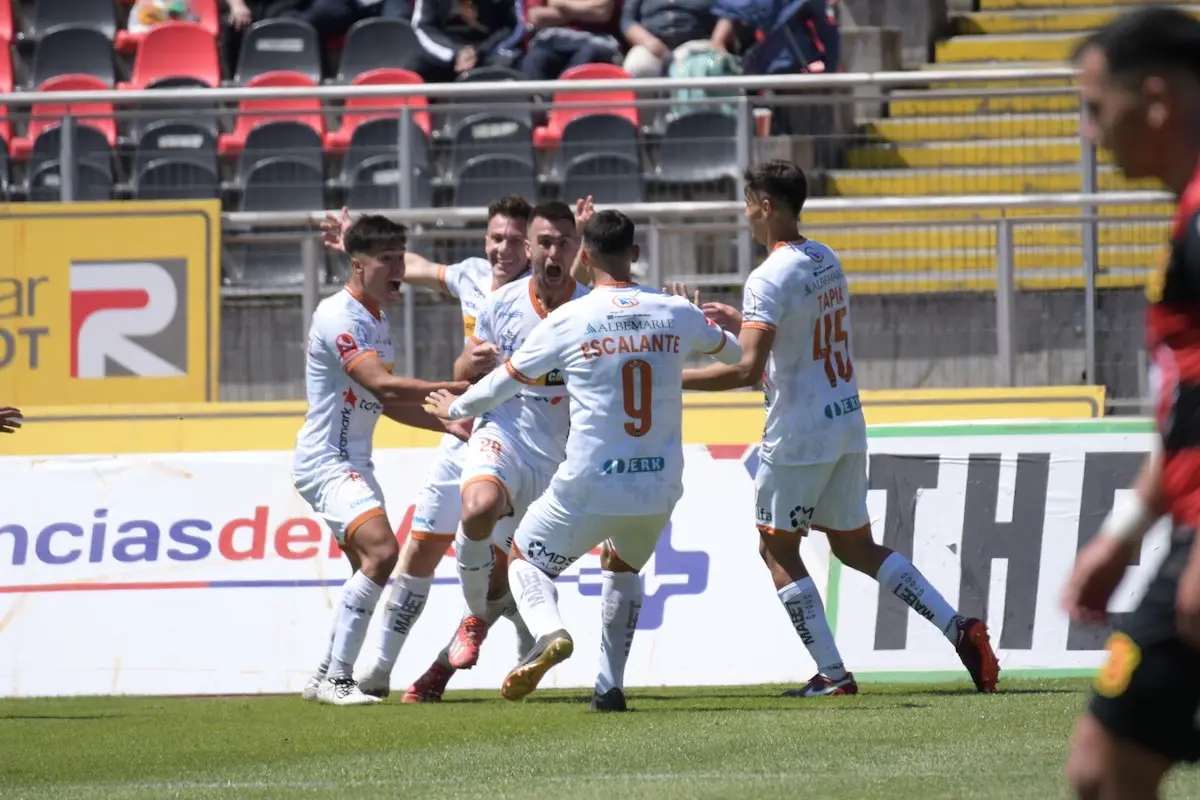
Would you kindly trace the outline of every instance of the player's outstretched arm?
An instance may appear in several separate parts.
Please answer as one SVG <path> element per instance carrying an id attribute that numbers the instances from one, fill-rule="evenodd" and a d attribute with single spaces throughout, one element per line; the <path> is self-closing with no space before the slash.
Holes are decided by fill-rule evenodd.
<path id="1" fill-rule="evenodd" d="M 741 357 L 733 364 L 719 363 L 700 368 L 683 370 L 683 386 L 684 390 L 721 391 L 754 386 L 764 373 L 776 331 L 772 328 L 744 325 L 738 337 L 741 350 Z"/>
<path id="2" fill-rule="evenodd" d="M 577 199 L 575 213 L 578 236 L 582 239 L 584 227 L 595 213 L 595 206 L 593 196 Z M 579 283 L 590 288 L 593 286 L 594 277 L 591 267 L 582 261 L 583 248 L 580 247 L 571 268 L 571 277 Z"/>
<path id="3" fill-rule="evenodd" d="M 347 373 L 386 406 L 398 404 L 420 404 L 429 393 L 443 390 L 455 395 L 465 391 L 469 384 L 463 381 L 441 382 L 433 382 L 410 378 L 394 376 L 384 366 L 378 355 L 373 352 L 367 352 L 347 366 Z"/>
<path id="4" fill-rule="evenodd" d="M 472 338 L 465 346 L 459 357 L 455 361 L 453 373 L 455 380 L 474 382 L 490 372 L 497 366 L 500 350 L 494 343 Z"/>
<path id="5" fill-rule="evenodd" d="M 383 414 L 394 421 L 406 426 L 443 433 L 450 433 L 463 441 L 469 441 L 474 419 L 467 419 L 455 421 L 446 421 L 430 415 L 421 406 L 414 404 L 401 404 L 385 407 Z"/>
<path id="6" fill-rule="evenodd" d="M 455 296 L 442 277 L 446 266 L 435 264 L 422 256 L 411 252 L 405 252 L 405 273 L 404 282 L 447 296 Z"/>
<path id="7" fill-rule="evenodd" d="M 21 427 L 21 420 L 23 416 L 20 410 L 14 407 L 0 407 L 0 433 L 9 434 L 13 433 Z"/>

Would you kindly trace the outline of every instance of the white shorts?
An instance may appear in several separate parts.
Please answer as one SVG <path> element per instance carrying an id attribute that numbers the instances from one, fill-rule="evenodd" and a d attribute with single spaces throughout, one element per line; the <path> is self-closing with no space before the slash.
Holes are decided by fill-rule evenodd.
<path id="1" fill-rule="evenodd" d="M 505 494 L 512 513 L 497 521 L 492 536 L 493 545 L 507 553 L 511 547 L 515 531 L 533 501 L 546 491 L 557 467 L 543 458 L 530 456 L 516 445 L 511 436 L 492 425 L 474 432 L 467 446 L 466 460 L 463 466 L 461 487 L 464 491 L 471 483 L 487 481 L 500 485 Z"/>
<path id="2" fill-rule="evenodd" d="M 295 482 L 296 489 L 317 514 L 327 523 L 338 543 L 344 546 L 346 541 L 363 522 L 376 517 L 386 517 L 383 492 L 371 469 L 346 465 L 339 469 L 332 470 L 320 477 L 296 477 Z"/>
<path id="3" fill-rule="evenodd" d="M 633 516 L 571 513 L 561 505 L 552 491 L 547 491 L 532 504 L 516 531 L 515 545 L 525 559 L 549 575 L 556 576 L 598 545 L 607 542 L 621 560 L 638 571 L 644 567 L 653 554 L 662 533 L 670 520 L 670 512 Z"/>
<path id="4" fill-rule="evenodd" d="M 460 487 L 463 465 L 466 459 L 467 444 L 449 434 L 439 446 L 435 462 L 427 472 L 416 501 L 412 525 L 412 537 L 418 539 L 430 538 L 430 534 L 453 536 L 459 527 L 462 515 L 462 508 Z"/>
<path id="5" fill-rule="evenodd" d="M 845 454 L 836 461 L 809 465 L 775 465 L 761 461 L 755 478 L 756 500 L 756 525 L 763 533 L 794 532 L 806 534 L 811 527 L 835 531 L 852 531 L 870 523 L 867 507 L 867 491 L 866 452 Z"/>

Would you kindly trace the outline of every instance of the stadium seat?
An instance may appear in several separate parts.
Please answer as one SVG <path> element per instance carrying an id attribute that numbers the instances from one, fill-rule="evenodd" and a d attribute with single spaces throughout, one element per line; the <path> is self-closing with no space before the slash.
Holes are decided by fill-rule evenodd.
<path id="1" fill-rule="evenodd" d="M 240 86 L 259 75 L 271 72 L 286 71 L 297 72 L 310 78 L 315 85 L 321 82 L 321 56 L 320 43 L 317 32 L 304 20 L 283 18 L 261 20 L 253 24 L 242 40 L 234 82 Z"/>
<path id="2" fill-rule="evenodd" d="M 347 206 L 357 209 L 387 209 L 400 207 L 400 188 L 401 170 L 394 156 L 384 155 L 371 157 L 357 165 L 352 173 L 347 198 Z M 412 208 L 428 208 L 433 206 L 433 190 L 427 170 L 415 167 L 410 182 L 412 189 Z"/>
<path id="3" fill-rule="evenodd" d="M 136 113 L 130 115 L 130 136 L 136 142 L 150 126 L 169 121 L 182 123 L 205 128 L 215 140 L 220 130 L 218 105 L 210 101 L 188 101 L 180 100 L 172 103 L 155 102 L 137 106 Z M 190 88 L 205 88 L 206 84 L 198 79 L 182 77 L 169 77 L 153 81 L 148 88 L 157 89 Z"/>
<path id="4" fill-rule="evenodd" d="M 659 149 L 657 177 L 666 182 L 681 183 L 707 183 L 736 177 L 738 165 L 736 147 L 736 117 L 716 111 L 697 111 L 673 118 L 667 124 Z"/>
<path id="5" fill-rule="evenodd" d="M 86 162 L 111 175 L 113 171 L 113 151 L 110 143 L 102 132 L 90 126 L 80 125 L 75 126 L 74 157 L 77 161 Z M 43 130 L 34 141 L 28 160 L 28 173 L 35 173 L 41 165 L 60 160 L 62 147 L 62 127 L 58 125 Z"/>
<path id="6" fill-rule="evenodd" d="M 339 83 L 353 82 L 363 73 L 382 68 L 410 69 L 418 60 L 423 50 L 409 22 L 387 18 L 371 18 L 358 21 L 350 28 L 345 37 L 337 79 Z"/>
<path id="7" fill-rule="evenodd" d="M 163 23 L 167 24 L 196 24 L 208 32 L 214 39 L 219 35 L 220 27 L 220 11 L 218 5 L 219 0 L 189 0 L 190 7 L 198 19 L 197 23 Z M 131 55 L 137 52 L 149 33 L 161 26 L 142 32 L 119 31 L 116 36 L 115 41 L 116 50 L 125 55 Z"/>
<path id="8" fill-rule="evenodd" d="M 216 171 L 191 160 L 175 160 L 164 158 L 151 161 L 143 166 L 135 175 L 133 183 L 133 198 L 139 200 L 211 199 L 220 197 L 220 187 Z"/>
<path id="9" fill-rule="evenodd" d="M 12 5 L 12 0 L 0 0 L 0 40 L 6 48 L 14 40 L 14 17 Z"/>
<path id="10" fill-rule="evenodd" d="M 11 141 L 11 124 L 8 117 L 7 106 L 0 106 L 0 144 L 2 144 L 5 151 L 5 158 L 7 162 L 8 149 Z"/>
<path id="11" fill-rule="evenodd" d="M 7 146 L 0 146 L 0 199 L 8 200 L 9 194 L 10 173 Z"/>
<path id="12" fill-rule="evenodd" d="M 361 124 L 355 130 L 343 159 L 342 180 L 348 183 L 357 167 L 369 159 L 379 156 L 387 156 L 399 161 L 399 124 L 397 119 L 381 118 Z M 424 132 L 415 123 L 411 122 L 411 166 L 428 171 L 430 163 L 429 144 Z"/>
<path id="13" fill-rule="evenodd" d="M 473 158 L 464 164 L 456 178 L 454 205 L 458 207 L 485 207 L 500 195 L 515 194 L 532 199 L 538 196 L 537 186 L 532 165 L 511 155 L 489 154 Z"/>
<path id="14" fill-rule="evenodd" d="M 468 162 L 475 157 L 492 153 L 513 156 L 531 165 L 535 164 L 532 143 L 532 133 L 528 124 L 506 117 L 481 114 L 464 121 L 459 127 L 453 139 L 450 172 L 452 177 Z"/>
<path id="15" fill-rule="evenodd" d="M 484 98 L 467 100 L 463 99 L 449 104 L 444 125 L 445 135 L 452 139 L 456 137 L 462 124 L 481 115 L 509 118 L 527 127 L 533 127 L 532 96 L 525 93 L 509 93 L 499 91 Z M 468 71 L 457 78 L 455 82 L 509 82 L 526 80 L 522 74 L 514 70 L 497 67 L 484 67 Z"/>
<path id="16" fill-rule="evenodd" d="M 346 149 L 353 137 L 357 127 L 371 120 L 382 118 L 395 118 L 395 110 L 407 106 L 413 109 L 412 118 L 428 138 L 431 131 L 431 122 L 428 110 L 428 101 L 423 95 L 364 98 L 348 98 L 345 105 L 340 129 L 327 135 L 325 144 L 332 152 L 340 152 Z M 406 85 L 423 84 L 422 77 L 406 69 L 374 69 L 358 75 L 352 85 Z"/>
<path id="17" fill-rule="evenodd" d="M 616 88 L 608 91 L 592 92 L 582 92 L 565 90 L 555 92 L 552 106 L 546 125 L 534 131 L 534 144 L 539 149 L 551 149 L 556 148 L 567 124 L 578 117 L 599 113 L 613 114 L 624 117 L 640 130 L 640 120 L 635 104 L 635 95 L 632 90 Z M 614 64 L 585 64 L 567 70 L 559 77 L 559 81 L 584 80 L 596 80 L 617 81 L 630 79 L 628 73 Z M 563 107 L 570 103 L 604 104 L 588 107 Z"/>
<path id="18" fill-rule="evenodd" d="M 189 161 L 216 174 L 218 167 L 216 136 L 207 126 L 183 120 L 159 120 L 146 126 L 137 140 L 131 172 L 136 176 L 152 162 L 166 160 L 175 162 Z"/>
<path id="19" fill-rule="evenodd" d="M 291 121 L 264 122 L 249 132 L 245 140 L 238 162 L 236 177 L 240 181 L 257 164 L 269 158 L 281 156 L 302 162 L 320 171 L 323 167 L 323 144 L 321 136 L 307 124 Z"/>
<path id="20" fill-rule="evenodd" d="M 102 132 L 111 148 L 116 143 L 117 129 L 111 103 L 89 102 L 68 105 L 61 103 L 37 103 L 32 106 L 26 136 L 12 140 L 12 153 L 13 159 L 21 161 L 27 160 L 38 137 L 45 129 L 59 125 L 61 118 L 69 113 L 78 118 L 79 124 L 96 128 Z M 41 92 L 103 90 L 108 88 L 103 82 L 93 77 L 82 75 L 69 75 L 50 79 L 38 87 Z"/>
<path id="21" fill-rule="evenodd" d="M 605 154 L 589 154 L 578 158 L 567 165 L 561 196 L 565 198 L 593 197 L 596 203 L 607 204 L 640 203 L 645 201 L 645 194 L 640 163 L 636 160 L 617 155 Z"/>
<path id="22" fill-rule="evenodd" d="M 321 171 L 306 163 L 284 156 L 278 156 L 259 162 L 246 175 L 239 208 L 244 211 L 311 211 L 325 207 L 323 182 Z M 230 276 L 235 282 L 253 285 L 296 285 L 303 281 L 301 247 L 299 243 L 264 243 L 232 244 L 228 249 L 231 263 Z"/>
<path id="23" fill-rule="evenodd" d="M 93 77 L 103 82 L 105 88 L 111 88 L 116 80 L 111 41 L 98 31 L 86 28 L 59 28 L 48 34 L 41 40 L 34 55 L 30 86 L 40 86 L 50 79 L 68 75 L 84 75 Z"/>
<path id="24" fill-rule="evenodd" d="M 7 93 L 12 92 L 14 88 L 14 76 L 11 52 L 7 46 L 3 46 L 0 52 L 0 91 Z"/>
<path id="25" fill-rule="evenodd" d="M 301 99 L 247 99 L 240 102 L 234 130 L 221 136 L 218 143 L 219 153 L 223 156 L 232 157 L 240 154 L 251 131 L 260 125 L 275 122 L 296 122 L 312 128 L 323 141 L 325 132 L 325 123 L 320 99 L 314 97 Z M 248 83 L 247 87 L 314 87 L 314 81 L 298 73 L 284 72 L 273 72 L 257 76 Z"/>
<path id="26" fill-rule="evenodd" d="M 101 33 L 111 43 L 117 29 L 115 9 L 112 3 L 101 0 L 37 0 L 30 4 L 27 18 L 32 39 L 41 39 L 53 32 L 65 28 L 89 28 Z"/>
<path id="27" fill-rule="evenodd" d="M 75 201 L 106 201 L 112 199 L 113 179 L 111 174 L 87 162 L 77 162 Z M 41 164 L 37 170 L 30 173 L 27 185 L 29 202 L 59 202 L 61 198 L 61 188 L 62 178 L 58 160 Z"/>
<path id="28" fill-rule="evenodd" d="M 638 129 L 625 117 L 612 114 L 602 113 L 578 117 L 572 120 L 564 127 L 558 153 L 558 163 L 564 167 L 583 155 L 592 154 L 612 154 L 639 161 L 641 157 Z"/>
<path id="29" fill-rule="evenodd" d="M 165 78 L 190 78 L 210 87 L 220 87 L 221 71 L 215 36 L 200 24 L 185 22 L 167 22 L 151 28 L 137 50 L 130 82 L 120 84 L 118 88 L 138 90 L 161 84 Z"/>

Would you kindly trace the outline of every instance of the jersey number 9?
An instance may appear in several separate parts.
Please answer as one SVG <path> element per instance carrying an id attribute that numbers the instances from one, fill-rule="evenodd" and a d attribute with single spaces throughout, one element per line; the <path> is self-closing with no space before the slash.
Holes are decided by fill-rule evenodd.
<path id="1" fill-rule="evenodd" d="M 632 359 L 622 365 L 621 371 L 625 413 L 630 418 L 624 427 L 627 434 L 636 437 L 644 436 L 650 429 L 652 424 L 651 410 L 652 406 L 652 367 L 647 361 L 640 359 Z"/>
<path id="2" fill-rule="evenodd" d="M 813 337 L 813 361 L 824 361 L 824 369 L 831 387 L 836 388 L 839 381 L 849 381 L 854 374 L 849 351 L 849 334 L 843 327 L 847 308 L 841 307 L 817 317 Z"/>

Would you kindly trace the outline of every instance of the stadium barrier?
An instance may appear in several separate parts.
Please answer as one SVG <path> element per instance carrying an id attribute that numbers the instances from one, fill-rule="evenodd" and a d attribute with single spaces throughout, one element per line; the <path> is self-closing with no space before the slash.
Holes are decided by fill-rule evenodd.
<path id="1" fill-rule="evenodd" d="M 0 652 L 0 694 L 16 696 L 90 694 L 202 694 L 298 692 L 326 644 L 332 605 L 349 569 L 327 533 L 291 487 L 288 451 L 0 458 L 0 480 L 9 499 L 0 512 Z M 961 612 L 986 618 L 1007 675 L 1067 676 L 1087 674 L 1101 663 L 1105 631 L 1072 626 L 1058 607 L 1058 597 L 1075 555 L 1125 491 L 1155 436 L 1148 420 L 1129 419 L 1064 422 L 871 427 L 869 508 L 877 539 L 907 555 Z M 712 445 L 692 434 L 686 447 L 685 493 L 644 575 L 646 596 L 626 678 L 631 686 L 746 684 L 802 681 L 815 671 L 776 597 L 757 552 L 752 489 L 757 451 L 747 443 Z M 940 633 L 868 579 L 831 562 L 823 535 L 813 534 L 803 547 L 848 666 L 864 679 L 921 680 L 965 677 L 953 649 Z M 577 641 L 576 656 L 549 674 L 544 686 L 587 687 L 594 680 L 599 633 L 599 560 L 589 554 L 566 574 L 559 587 L 563 613 Z M 431 600 L 405 648 L 393 681 L 404 687 L 425 668 L 459 621 L 461 599 L 452 561 L 440 565 Z M 391 518 L 401 536 L 408 534 L 412 498 L 435 451 L 426 448 L 379 451 L 376 474 L 393 499 Z M 477 667 L 454 678 L 452 688 L 496 689 L 515 656 L 512 630 L 502 622 L 493 633 Z M 1166 550 L 1163 526 L 1152 532 L 1110 609 L 1119 615 L 1130 610 Z"/>

